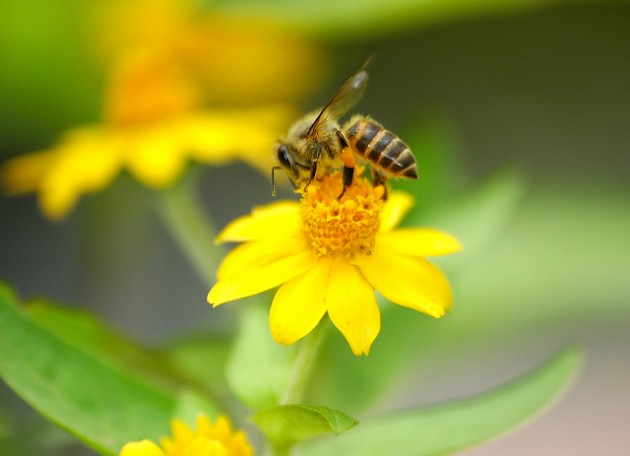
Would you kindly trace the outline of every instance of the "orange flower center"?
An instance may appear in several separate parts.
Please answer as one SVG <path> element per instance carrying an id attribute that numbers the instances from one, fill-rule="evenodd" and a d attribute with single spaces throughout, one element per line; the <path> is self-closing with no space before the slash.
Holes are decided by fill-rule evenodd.
<path id="1" fill-rule="evenodd" d="M 118 60 L 111 75 L 105 101 L 105 120 L 112 125 L 122 127 L 144 125 L 151 122 L 158 121 L 189 112 L 201 105 L 201 95 L 200 90 L 187 72 L 170 57 L 150 52 L 136 51 L 125 55 Z"/>
<path id="2" fill-rule="evenodd" d="M 374 238 L 380 227 L 380 216 L 383 205 L 384 188 L 381 186 L 373 187 L 371 183 L 360 175 L 360 169 L 355 178 L 353 184 L 346 189 L 342 197 L 338 199 L 342 191 L 342 177 L 340 171 L 324 177 L 321 181 L 314 181 L 304 190 L 300 203 L 303 232 L 307 243 L 318 255 L 350 255 L 358 251 L 369 252 L 374 244 Z"/>

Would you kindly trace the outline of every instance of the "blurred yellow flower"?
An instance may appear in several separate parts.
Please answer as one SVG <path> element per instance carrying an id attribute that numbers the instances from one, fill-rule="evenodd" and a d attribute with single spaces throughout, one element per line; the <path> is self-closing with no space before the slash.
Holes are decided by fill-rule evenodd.
<path id="1" fill-rule="evenodd" d="M 267 172 L 271 166 L 271 147 L 278 132 L 286 129 L 295 112 L 288 105 L 270 101 L 287 100 L 312 87 L 315 80 L 321 76 L 318 52 L 313 44 L 265 25 L 220 18 L 195 9 L 193 2 L 186 0 L 114 0 L 98 7 L 100 24 L 98 42 L 108 56 L 109 74 L 104 100 L 102 124 L 75 127 L 63 136 L 57 145 L 43 151 L 9 160 L 0 169 L 0 183 L 8 194 L 37 193 L 42 211 L 49 219 L 60 220 L 73 208 L 81 195 L 102 190 L 124 169 L 144 184 L 155 189 L 169 186 L 180 176 L 189 160 L 216 165 L 242 160 Z"/>
<path id="2" fill-rule="evenodd" d="M 140 181 L 151 188 L 163 188 L 173 183 L 181 174 L 188 158 L 204 163 L 218 165 L 240 159 L 268 171 L 270 145 L 276 139 L 275 133 L 285 127 L 292 111 L 284 106 L 269 106 L 258 108 L 223 110 L 212 110 L 184 115 L 179 118 L 158 122 L 143 126 L 117 129 L 106 126 L 92 126 L 77 128 L 67 133 L 58 145 L 48 150 L 17 157 L 6 162 L 0 169 L 0 179 L 7 193 L 13 195 L 38 192 L 40 208 L 46 216 L 53 220 L 60 220 L 72 209 L 81 195 L 102 190 L 113 180 L 121 169 L 126 169 Z"/>
<path id="3" fill-rule="evenodd" d="M 439 318 L 451 307 L 451 290 L 443 273 L 423 257 L 449 254 L 461 250 L 461 245 L 454 237 L 431 228 L 395 229 L 412 205 L 412 196 L 401 192 L 391 192 L 387 200 L 383 201 L 383 186 L 373 187 L 364 177 L 356 178 L 339 201 L 343 181 L 339 172 L 309 184 L 299 203 L 284 201 L 254 209 L 250 215 L 239 218 L 227 226 L 219 236 L 221 242 L 244 242 L 225 258 L 217 273 L 217 282 L 208 294 L 208 301 L 215 306 L 280 286 L 272 302 L 270 313 L 271 332 L 276 341 L 283 344 L 292 344 L 312 331 L 326 313 L 345 337 L 355 355 L 368 354 L 370 347 L 380 330 L 380 314 L 374 294 L 375 289 L 392 302 Z"/>
<path id="4" fill-rule="evenodd" d="M 324 71 L 323 57 L 318 47 L 309 39 L 278 25 L 250 19 L 242 19 L 234 15 L 227 17 L 215 13 L 212 9 L 212 2 L 207 2 L 205 10 L 200 7 L 200 2 L 192 0 L 111 0 L 95 3 L 93 34 L 92 40 L 106 65 L 130 49 L 157 49 L 177 60 L 178 64 L 197 77 L 211 103 L 248 104 L 292 101 L 315 88 L 321 82 Z"/>
<path id="5" fill-rule="evenodd" d="M 253 450 L 245 434 L 241 431 L 233 431 L 229 420 L 225 416 L 220 416 L 214 425 L 206 416 L 199 416 L 196 423 L 196 430 L 193 430 L 183 422 L 179 420 L 173 420 L 171 426 L 173 434 L 173 438 L 164 438 L 161 443 L 161 447 L 147 439 L 140 441 L 127 443 L 120 452 L 120 456 L 249 456 L 253 454 Z"/>

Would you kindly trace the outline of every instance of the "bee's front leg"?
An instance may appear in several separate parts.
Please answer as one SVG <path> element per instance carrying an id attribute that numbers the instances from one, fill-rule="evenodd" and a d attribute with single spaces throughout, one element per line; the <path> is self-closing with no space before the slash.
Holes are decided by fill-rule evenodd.
<path id="1" fill-rule="evenodd" d="M 318 144 L 314 154 L 314 158 L 311 165 L 310 174 L 309 179 L 304 187 L 304 191 L 308 187 L 315 177 L 317 173 L 317 163 L 321 156 L 322 151 L 323 147 L 322 143 Z"/>
<path id="2" fill-rule="evenodd" d="M 314 161 L 311 166 L 309 179 L 308 180 L 304 188 L 305 189 L 309 186 L 315 177 L 317 173 L 317 163 L 318 162 Z"/>

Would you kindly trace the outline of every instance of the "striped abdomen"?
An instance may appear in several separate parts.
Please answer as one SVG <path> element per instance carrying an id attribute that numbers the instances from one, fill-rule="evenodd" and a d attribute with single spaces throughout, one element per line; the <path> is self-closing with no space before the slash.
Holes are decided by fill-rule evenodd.
<path id="1" fill-rule="evenodd" d="M 361 119 L 356 122 L 345 131 L 345 136 L 355 152 L 363 157 L 374 166 L 393 176 L 414 179 L 418 178 L 416 159 L 406 144 L 397 137 L 376 123 L 368 119 Z"/>

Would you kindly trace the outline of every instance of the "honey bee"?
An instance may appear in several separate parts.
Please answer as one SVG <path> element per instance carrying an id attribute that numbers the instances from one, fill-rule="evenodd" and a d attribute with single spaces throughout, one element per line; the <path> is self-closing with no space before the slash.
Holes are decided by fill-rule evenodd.
<path id="1" fill-rule="evenodd" d="M 367 62 L 341 86 L 324 107 L 306 115 L 291 126 L 285 138 L 281 138 L 274 148 L 279 165 L 272 168 L 272 194 L 276 197 L 274 171 L 282 168 L 287 174 L 295 189 L 304 189 L 315 179 L 319 179 L 336 169 L 343 167 L 343 189 L 339 199 L 352 183 L 355 168 L 360 161 L 367 161 L 371 166 L 374 181 L 374 185 L 385 185 L 388 176 L 414 179 L 418 178 L 416 159 L 405 143 L 374 120 L 362 115 L 355 115 L 341 128 L 337 120 L 359 101 L 367 86 L 368 74 L 365 69 Z"/>

